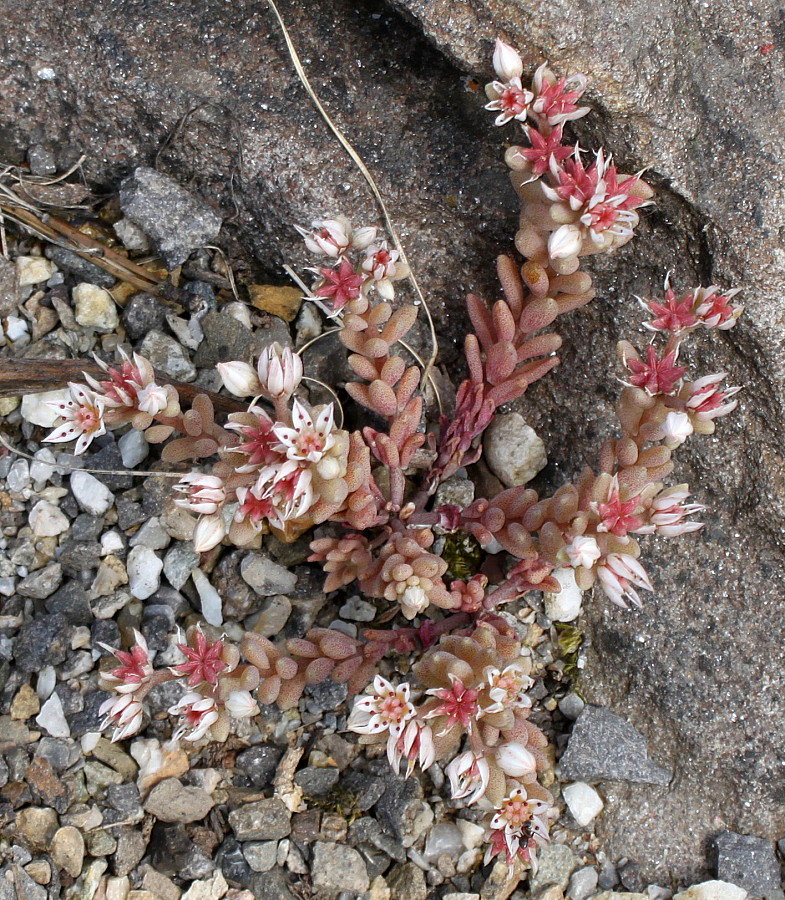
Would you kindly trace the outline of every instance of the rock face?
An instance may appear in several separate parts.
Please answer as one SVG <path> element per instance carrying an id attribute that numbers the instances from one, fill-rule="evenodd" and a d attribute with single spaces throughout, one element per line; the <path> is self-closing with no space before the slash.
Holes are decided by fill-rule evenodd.
<path id="1" fill-rule="evenodd" d="M 517 409 L 545 441 L 551 466 L 539 477 L 547 491 L 584 465 L 612 427 L 616 338 L 638 332 L 640 315 L 632 296 L 657 293 L 668 268 L 679 290 L 698 283 L 745 284 L 746 316 L 735 330 L 705 337 L 683 359 L 700 364 L 700 374 L 726 370 L 747 388 L 736 416 L 719 424 L 718 439 L 690 442 L 678 458 L 677 479 L 690 481 L 708 510 L 704 532 L 668 542 L 646 541 L 644 559 L 657 590 L 641 611 L 624 611 L 587 597 L 590 646 L 581 688 L 588 701 L 614 709 L 646 738 L 652 758 L 675 772 L 670 786 L 609 784 L 599 825 L 610 856 L 634 856 L 646 878 L 694 880 L 709 873 L 704 853 L 720 819 L 732 830 L 772 839 L 785 815 L 780 748 L 785 741 L 785 705 L 780 650 L 785 492 L 783 392 L 785 368 L 783 262 L 782 108 L 785 29 L 773 0 L 695 4 L 672 0 L 632 0 L 625 4 L 575 4 L 557 0 L 397 0 L 399 12 L 380 1 L 281 4 L 314 86 L 375 174 L 439 324 L 443 361 L 452 372 L 466 322 L 461 297 L 466 290 L 494 294 L 493 256 L 511 249 L 518 208 L 501 162 L 502 142 L 517 139 L 512 127 L 494 130 L 480 95 L 465 90 L 460 76 L 473 71 L 486 80 L 492 39 L 499 32 L 522 48 L 531 69 L 544 58 L 559 72 L 584 71 L 590 76 L 594 114 L 574 126 L 582 147 L 607 146 L 625 172 L 648 166 L 658 205 L 647 211 L 637 239 L 618 254 L 591 263 L 600 298 L 565 321 L 561 367 L 529 392 Z M 73 0 L 66 9 L 52 0 L 6 0 L 3 19 L 5 51 L 0 71 L 0 158 L 22 163 L 31 144 L 51 143 L 59 172 L 84 155 L 87 180 L 112 190 L 138 166 L 153 166 L 207 201 L 226 222 L 221 239 L 258 269 L 278 274 L 284 260 L 301 269 L 310 263 L 291 224 L 342 211 L 358 223 L 375 220 L 376 211 L 364 184 L 304 96 L 268 9 L 254 1 L 186 0 L 177 4 L 118 0 L 109 19 L 98 0 Z"/>

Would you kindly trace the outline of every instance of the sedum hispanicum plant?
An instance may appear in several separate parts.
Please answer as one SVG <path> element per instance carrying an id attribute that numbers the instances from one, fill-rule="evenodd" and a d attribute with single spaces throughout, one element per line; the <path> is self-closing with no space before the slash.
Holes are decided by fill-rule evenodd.
<path id="1" fill-rule="evenodd" d="M 467 306 L 473 330 L 464 345 L 468 376 L 458 387 L 454 415 L 432 427 L 424 420 L 423 369 L 401 353 L 401 343 L 417 319 L 416 305 L 395 303 L 395 283 L 409 272 L 378 228 L 355 228 L 341 215 L 299 230 L 317 260 L 310 297 L 336 325 L 355 379 L 344 386 L 352 401 L 371 413 L 364 428 L 350 431 L 337 424 L 334 404 L 310 404 L 300 355 L 272 343 L 253 366 L 237 360 L 217 365 L 226 389 L 249 405 L 218 425 L 209 397 L 200 394 L 185 411 L 174 387 L 158 385 L 150 363 L 137 355 L 105 367 L 105 379 L 70 385 L 70 396 L 56 406 L 63 421 L 46 440 L 75 443 L 80 453 L 104 430 L 128 424 L 162 447 L 162 460 L 194 466 L 175 486 L 179 505 L 195 516 L 194 547 L 203 554 L 223 544 L 245 547 L 267 533 L 289 542 L 321 524 L 309 560 L 323 566 L 327 593 L 354 586 L 404 621 L 354 638 L 331 628 L 313 628 L 299 638 L 276 642 L 249 631 L 237 645 L 209 637 L 200 626 L 190 627 L 180 642 L 182 664 L 155 670 L 141 634 L 129 651 L 111 650 L 118 664 L 103 677 L 111 696 L 101 708 L 115 741 L 134 735 L 144 723 L 146 696 L 154 685 L 180 678 L 188 690 L 170 713 L 179 719 L 175 737 L 225 741 L 235 720 L 256 715 L 259 703 L 294 707 L 306 685 L 332 678 L 357 696 L 347 725 L 365 744 L 384 744 L 392 769 L 406 773 L 444 762 L 453 798 L 487 808 L 487 861 L 498 855 L 533 865 L 555 813 L 552 796 L 538 779 L 552 764 L 544 734 L 529 721 L 532 662 L 515 619 L 498 608 L 533 591 L 559 592 L 561 572 L 568 568 L 583 591 L 598 582 L 610 602 L 625 607 L 653 588 L 640 558 L 639 534 L 674 536 L 700 529 L 686 484 L 665 485 L 673 469 L 672 452 L 694 434 L 711 434 L 717 418 L 735 409 L 737 387 L 723 387 L 724 372 L 690 379 L 678 360 L 680 343 L 699 329 L 731 329 L 742 309 L 733 305 L 734 292 L 712 286 L 678 294 L 666 280 L 664 298 L 641 300 L 653 340 L 642 352 L 623 340 L 618 349 L 625 382 L 617 404 L 619 434 L 602 445 L 596 463 L 547 498 L 522 485 L 474 500 L 464 508 L 434 500 L 440 484 L 482 455 L 482 436 L 499 406 L 513 401 L 557 365 L 561 339 L 552 327 L 557 318 L 590 302 L 595 292 L 580 263 L 588 255 L 611 252 L 631 239 L 641 210 L 654 194 L 639 175 L 622 175 L 602 149 L 592 154 L 564 142 L 563 125 L 590 112 L 578 104 L 587 84 L 583 74 L 560 79 L 544 64 L 524 88 L 522 59 L 512 47 L 497 40 L 493 63 L 497 78 L 485 88 L 497 125 L 518 121 L 526 144 L 508 148 L 505 158 L 523 207 L 515 243 L 523 262 L 500 256 L 497 265 L 503 296 L 491 304 L 470 294 Z M 445 580 L 449 562 L 439 552 L 438 534 L 468 532 L 497 564 L 464 579 Z M 383 677 L 378 667 L 409 655 L 415 655 L 410 680 Z"/>

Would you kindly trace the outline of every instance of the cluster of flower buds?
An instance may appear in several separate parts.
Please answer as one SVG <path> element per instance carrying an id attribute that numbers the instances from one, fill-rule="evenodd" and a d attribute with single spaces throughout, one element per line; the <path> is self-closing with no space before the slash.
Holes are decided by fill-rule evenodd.
<path id="1" fill-rule="evenodd" d="M 124 739 L 138 732 L 143 722 L 145 697 L 154 686 L 169 681 L 180 680 L 189 688 L 168 713 L 179 717 L 180 723 L 173 735 L 173 740 L 182 739 L 193 742 L 207 736 L 215 740 L 225 740 L 230 731 L 231 720 L 252 717 L 258 713 L 259 707 L 251 692 L 259 685 L 259 673 L 253 666 L 241 664 L 238 649 L 222 640 L 209 641 L 198 625 L 188 629 L 184 641 L 177 645 L 185 660 L 172 667 L 157 669 L 153 667 L 147 643 L 138 631 L 133 631 L 133 645 L 129 651 L 116 650 L 101 644 L 122 664 L 101 676 L 102 687 L 113 694 L 100 707 L 99 713 L 104 716 L 101 728 L 113 727 L 112 742 Z"/>
<path id="2" fill-rule="evenodd" d="M 116 427 L 129 422 L 138 430 L 148 429 L 155 418 L 172 418 L 180 414 L 178 393 L 171 385 L 157 385 L 150 362 L 135 353 L 131 360 L 122 350 L 120 368 L 111 367 L 96 357 L 96 361 L 109 377 L 100 381 L 85 373 L 87 385 L 69 383 L 67 395 L 60 400 L 48 401 L 48 405 L 64 420 L 44 440 L 48 442 L 65 442 L 76 441 L 74 453 L 78 455 L 84 452 L 95 438 L 105 434 L 107 427 Z"/>
<path id="3" fill-rule="evenodd" d="M 469 628 L 443 637 L 425 652 L 414 668 L 418 688 L 407 682 L 396 685 L 377 674 L 368 693 L 356 699 L 347 727 L 361 736 L 361 743 L 386 742 L 388 760 L 396 773 L 404 763 L 407 778 L 418 764 L 424 771 L 436 760 L 452 759 L 446 767 L 452 798 L 473 804 L 485 797 L 493 809 L 486 821 L 490 835 L 486 862 L 503 850 L 509 863 L 517 856 L 530 863 L 536 848 L 547 840 L 547 821 L 553 815 L 551 795 L 537 781 L 537 775 L 552 764 L 544 749 L 548 743 L 541 731 L 527 720 L 532 704 L 527 692 L 534 683 L 528 674 L 529 659 L 523 656 L 519 639 L 504 621 L 486 613 Z M 463 740 L 467 747 L 458 753 Z"/>
<path id="4" fill-rule="evenodd" d="M 394 299 L 394 282 L 407 277 L 409 273 L 408 267 L 400 260 L 398 251 L 390 248 L 387 240 L 379 236 L 377 228 L 370 226 L 353 229 L 349 221 L 340 215 L 332 219 L 313 221 L 311 230 L 297 227 L 308 249 L 314 254 L 331 258 L 333 266 L 320 266 L 311 270 L 319 277 L 313 287 L 313 296 L 319 300 L 330 315 L 335 316 L 343 312 L 360 313 L 366 308 L 368 296 L 373 292 L 387 301 Z"/>

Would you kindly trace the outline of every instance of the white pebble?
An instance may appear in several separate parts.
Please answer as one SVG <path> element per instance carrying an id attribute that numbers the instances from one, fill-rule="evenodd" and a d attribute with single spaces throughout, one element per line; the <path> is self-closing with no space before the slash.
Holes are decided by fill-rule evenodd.
<path id="1" fill-rule="evenodd" d="M 126 565 L 129 581 L 129 588 L 133 597 L 143 600 L 153 595 L 159 589 L 161 572 L 163 567 L 163 561 L 157 556 L 153 550 L 143 546 L 137 546 L 130 551 Z"/>
<path id="2" fill-rule="evenodd" d="M 29 330 L 27 321 L 20 317 L 9 315 L 6 320 L 5 334 L 9 341 L 14 342 L 27 335 Z"/>
<path id="3" fill-rule="evenodd" d="M 39 699 L 43 701 L 51 696 L 56 684 L 57 676 L 56 672 L 53 666 L 46 666 L 39 671 L 36 686 L 36 693 Z"/>
<path id="4" fill-rule="evenodd" d="M 217 627 L 223 624 L 222 609 L 222 600 L 216 589 L 211 585 L 208 579 L 201 569 L 196 568 L 192 573 L 192 578 L 197 591 L 201 599 L 202 613 L 205 619 L 208 623 Z"/>
<path id="5" fill-rule="evenodd" d="M 54 270 L 52 263 L 48 259 L 41 257 L 20 256 L 16 258 L 16 263 L 18 283 L 20 287 L 37 284 L 48 280 L 51 276 Z"/>
<path id="6" fill-rule="evenodd" d="M 51 479 L 55 469 L 55 458 L 53 453 L 48 447 L 35 452 L 35 461 L 30 464 L 30 475 L 33 481 L 37 484 L 43 484 Z"/>
<path id="7" fill-rule="evenodd" d="M 117 327 L 119 320 L 116 307 L 113 298 L 106 290 L 88 283 L 82 283 L 73 288 L 72 294 L 75 310 L 76 321 L 81 325 L 95 328 L 101 331 L 111 332 Z"/>
<path id="8" fill-rule="evenodd" d="M 112 530 L 102 534 L 100 541 L 102 550 L 100 555 L 105 556 L 115 554 L 123 550 L 125 545 L 122 537 L 118 531 Z"/>
<path id="9" fill-rule="evenodd" d="M 88 754 L 96 747 L 102 736 L 101 732 L 87 732 L 81 738 L 80 743 L 83 753 Z"/>
<path id="10" fill-rule="evenodd" d="M 141 463 L 147 456 L 149 452 L 149 445 L 142 432 L 132 429 L 118 440 L 118 446 L 124 467 L 131 469 Z"/>
<path id="11" fill-rule="evenodd" d="M 744 889 L 725 881 L 711 880 L 693 886 L 675 895 L 673 900 L 746 900 L 748 894 Z"/>
<path id="12" fill-rule="evenodd" d="M 483 443 L 484 458 L 491 470 L 506 487 L 526 484 L 548 463 L 544 443 L 518 412 L 505 415 L 495 416 L 486 431 Z"/>
<path id="13" fill-rule="evenodd" d="M 546 593 L 544 597 L 546 614 L 552 622 L 570 622 L 578 618 L 581 612 L 583 593 L 576 584 L 574 570 L 570 567 L 555 569 L 552 574 L 561 585 L 559 593 Z"/>
<path id="14" fill-rule="evenodd" d="M 485 829 L 481 826 L 471 821 L 459 818 L 455 823 L 461 833 L 461 837 L 464 847 L 468 850 L 473 850 L 481 846 L 484 842 Z"/>
<path id="15" fill-rule="evenodd" d="M 55 70 L 50 67 L 43 67 L 36 71 L 36 76 L 39 80 L 46 81 L 50 81 L 55 79 L 56 75 Z"/>
<path id="16" fill-rule="evenodd" d="M 53 693 L 43 705 L 35 720 L 37 724 L 49 733 L 52 737 L 59 738 L 70 738 L 70 729 L 66 719 L 60 698 L 56 693 Z"/>
<path id="17" fill-rule="evenodd" d="M 66 532 L 69 528 L 69 520 L 58 507 L 42 499 L 31 510 L 29 516 L 29 525 L 37 537 L 46 537 L 55 536 Z"/>
<path id="18" fill-rule="evenodd" d="M 13 493 L 20 493 L 30 486 L 30 478 L 29 465 L 26 459 L 20 458 L 13 463 L 6 478 L 6 488 Z"/>
<path id="19" fill-rule="evenodd" d="M 70 483 L 71 489 L 77 502 L 84 512 L 96 516 L 100 516 L 107 512 L 114 502 L 113 495 L 109 488 L 91 474 L 84 471 L 76 471 L 71 476 Z"/>
<path id="20" fill-rule="evenodd" d="M 63 390 L 23 395 L 21 403 L 21 417 L 32 424 L 47 428 L 51 428 L 60 417 L 56 411 L 48 405 L 49 402 L 62 403 L 66 398 L 66 393 L 70 398 L 70 393 Z"/>
<path id="21" fill-rule="evenodd" d="M 598 793 L 589 785 L 583 782 L 575 782 L 564 787 L 562 791 L 563 798 L 576 821 L 580 826 L 586 826 L 603 810 L 604 804 Z"/>

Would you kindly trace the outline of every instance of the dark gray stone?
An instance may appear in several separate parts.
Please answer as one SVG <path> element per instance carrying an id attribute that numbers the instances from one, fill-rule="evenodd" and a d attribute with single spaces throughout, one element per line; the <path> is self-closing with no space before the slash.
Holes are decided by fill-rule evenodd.
<path id="1" fill-rule="evenodd" d="M 727 831 L 717 836 L 715 843 L 717 851 L 717 878 L 745 889 L 752 898 L 764 897 L 779 900 L 782 896 L 782 884 L 779 864 L 775 855 L 773 844 L 763 838 Z"/>
<path id="2" fill-rule="evenodd" d="M 43 144 L 35 144 L 30 147 L 27 154 L 30 171 L 33 175 L 40 176 L 50 176 L 56 174 L 57 170 L 55 159 L 55 155 L 51 147 Z"/>
<path id="3" fill-rule="evenodd" d="M 385 791 L 376 806 L 376 817 L 380 825 L 398 840 L 405 844 L 415 821 L 422 811 L 423 788 L 417 779 L 405 779 L 388 773 L 384 779 L 386 786 Z"/>
<path id="4" fill-rule="evenodd" d="M 213 207 L 169 177 L 147 167 L 140 166 L 122 183 L 120 191 L 120 203 L 122 211 L 128 218 L 142 229 L 155 245 L 170 269 L 184 262 L 193 250 L 214 242 L 221 228 L 222 218 Z"/>
<path id="5" fill-rule="evenodd" d="M 239 770 L 247 775 L 254 787 L 267 788 L 271 783 L 275 774 L 278 763 L 283 753 L 282 749 L 270 744 L 262 744 L 253 746 L 239 753 L 236 758 L 236 765 Z"/>
<path id="6" fill-rule="evenodd" d="M 76 541 L 96 541 L 100 536 L 102 529 L 102 520 L 86 513 L 79 513 L 72 523 L 69 534 L 70 538 Z"/>
<path id="7" fill-rule="evenodd" d="M 159 822 L 153 827 L 149 847 L 152 865 L 155 869 L 168 877 L 177 877 L 187 881 L 205 878 L 215 870 L 215 862 L 204 855 L 189 838 L 183 824 L 165 825 Z"/>
<path id="8" fill-rule="evenodd" d="M 210 310 L 204 317 L 201 322 L 204 333 L 204 339 L 194 355 L 194 364 L 199 367 L 214 367 L 217 362 L 232 360 L 250 361 L 253 354 L 254 344 L 252 333 L 232 315 L 226 312 L 218 312 Z"/>
<path id="9" fill-rule="evenodd" d="M 110 695 L 104 691 L 99 690 L 88 692 L 84 699 L 84 706 L 82 710 L 72 715 L 66 715 L 72 738 L 77 739 L 91 731 L 99 731 L 103 716 L 99 714 L 99 709 L 102 704 Z"/>
<path id="10" fill-rule="evenodd" d="M 279 866 L 267 872 L 254 874 L 250 880 L 249 887 L 254 896 L 255 900 L 295 900 L 295 896 L 290 890 L 284 872 Z"/>
<path id="11" fill-rule="evenodd" d="M 287 836 L 291 830 L 291 814 L 279 798 L 270 798 L 244 804 L 229 813 L 228 820 L 237 840 L 241 841 L 254 840 L 276 840 Z"/>
<path id="12" fill-rule="evenodd" d="M 144 337 L 151 330 L 163 330 L 166 320 L 166 315 L 169 310 L 163 302 L 153 295 L 145 292 L 140 292 L 130 297 L 123 310 L 122 317 L 123 325 L 129 338 L 134 341 Z"/>
<path id="13" fill-rule="evenodd" d="M 124 876 L 133 871 L 140 862 L 147 849 L 147 840 L 141 831 L 130 827 L 113 829 L 113 835 L 117 842 L 117 847 L 112 857 L 112 871 L 117 876 Z"/>
<path id="14" fill-rule="evenodd" d="M 242 847 L 233 836 L 228 836 L 221 845 L 215 855 L 215 861 L 229 884 L 236 887 L 244 887 L 248 882 L 251 876 L 251 869 L 243 854 Z"/>
<path id="15" fill-rule="evenodd" d="M 667 785 L 671 779 L 671 773 L 653 763 L 647 756 L 646 739 L 622 718 L 602 707 L 587 706 L 577 719 L 566 750 L 559 763 L 559 773 L 564 780 L 579 781 L 595 781 L 618 780 L 660 785 Z"/>
<path id="16" fill-rule="evenodd" d="M 47 598 L 45 604 L 48 611 L 54 614 L 61 614 L 70 625 L 89 625 L 93 619 L 92 611 L 85 590 L 78 582 L 69 580 L 54 593 Z"/>
<path id="17" fill-rule="evenodd" d="M 96 569 L 100 563 L 102 550 L 101 543 L 67 540 L 61 543 L 61 550 L 58 561 L 63 568 L 65 575 L 76 578 L 86 571 Z"/>
<path id="18" fill-rule="evenodd" d="M 646 880 L 642 877 L 639 864 L 633 860 L 629 860 L 623 865 L 619 866 L 618 873 L 622 885 L 627 891 L 634 892 L 643 892 L 647 885 Z"/>
<path id="19" fill-rule="evenodd" d="M 47 245 L 44 250 L 45 256 L 57 265 L 61 269 L 74 275 L 78 280 L 110 289 L 115 283 L 116 279 L 110 274 L 89 260 L 63 248 L 52 245 Z"/>
<path id="20" fill-rule="evenodd" d="M 339 769 L 332 767 L 318 767 L 308 766 L 298 771 L 294 777 L 295 783 L 299 785 L 306 797 L 321 797 L 327 794 L 337 784 L 340 774 Z"/>
<path id="21" fill-rule="evenodd" d="M 70 629 L 64 616 L 60 614 L 49 614 L 38 618 L 23 625 L 14 641 L 14 660 L 16 668 L 23 672 L 37 672 L 46 665 L 59 665 L 65 660 L 70 636 Z"/>
<path id="22" fill-rule="evenodd" d="M 313 714 L 319 714 L 325 711 L 338 709 L 346 699 L 348 692 L 346 684 L 334 682 L 328 679 L 315 685 L 307 685 L 305 692 L 305 704 L 308 711 Z"/>
<path id="23" fill-rule="evenodd" d="M 44 758 L 56 772 L 61 772 L 73 765 L 81 758 L 80 746 L 72 740 L 54 738 L 44 735 L 35 746 L 35 756 Z"/>

